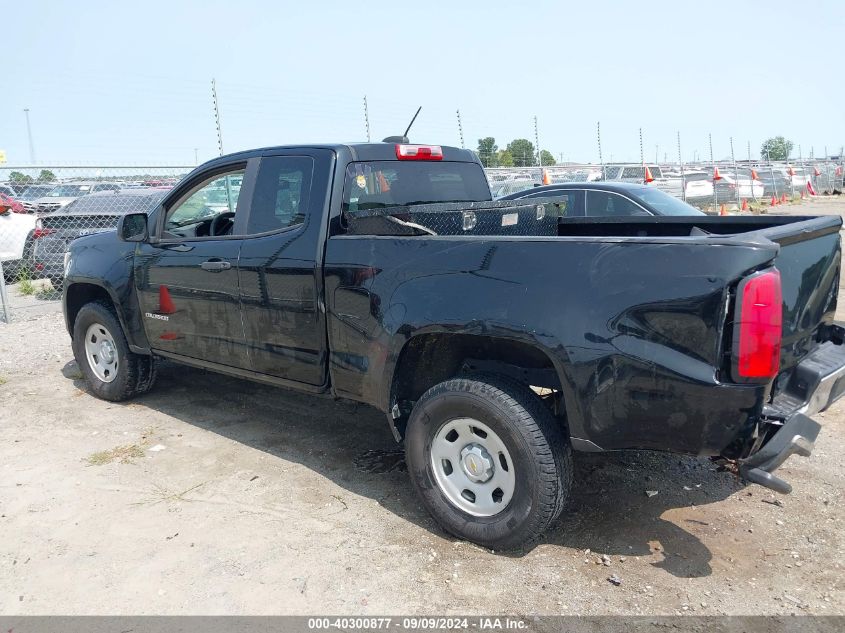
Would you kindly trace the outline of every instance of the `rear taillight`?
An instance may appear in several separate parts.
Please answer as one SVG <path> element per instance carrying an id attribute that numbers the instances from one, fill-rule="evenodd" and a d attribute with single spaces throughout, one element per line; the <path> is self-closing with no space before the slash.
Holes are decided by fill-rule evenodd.
<path id="1" fill-rule="evenodd" d="M 54 233 L 57 231 L 54 229 L 48 228 L 44 228 L 41 226 L 37 226 L 34 230 L 32 235 L 33 239 L 38 239 Z"/>
<path id="2" fill-rule="evenodd" d="M 780 274 L 775 268 L 751 276 L 739 283 L 737 294 L 737 310 L 734 329 L 734 377 L 739 380 L 770 380 L 776 376 L 779 366 L 782 331 L 782 295 Z"/>
<path id="3" fill-rule="evenodd" d="M 402 160 L 443 160 L 442 146 L 397 144 L 395 147 L 397 159 Z"/>

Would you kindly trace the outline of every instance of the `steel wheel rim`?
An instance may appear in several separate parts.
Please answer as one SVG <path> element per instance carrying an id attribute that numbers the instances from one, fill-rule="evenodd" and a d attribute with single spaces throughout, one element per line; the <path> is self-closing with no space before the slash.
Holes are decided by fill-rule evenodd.
<path id="1" fill-rule="evenodd" d="M 94 323 L 88 327 L 85 337 L 85 346 L 86 358 L 90 368 L 97 378 L 102 381 L 108 383 L 112 382 L 117 376 L 119 358 L 114 338 L 106 327 L 99 323 Z"/>
<path id="2" fill-rule="evenodd" d="M 514 465 L 508 450 L 501 438 L 488 426 L 473 418 L 459 418 L 445 422 L 435 435 L 430 448 L 430 461 L 435 480 L 440 490 L 452 505 L 473 516 L 488 517 L 498 514 L 506 508 L 513 497 L 516 481 Z"/>

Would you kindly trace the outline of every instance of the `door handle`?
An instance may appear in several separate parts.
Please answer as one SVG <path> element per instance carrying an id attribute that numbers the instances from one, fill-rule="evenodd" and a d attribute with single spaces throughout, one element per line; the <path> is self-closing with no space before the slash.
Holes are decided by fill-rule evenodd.
<path id="1" fill-rule="evenodd" d="M 212 259 L 204 262 L 200 264 L 202 269 L 211 272 L 219 272 L 225 270 L 231 269 L 231 263 L 217 259 Z"/>

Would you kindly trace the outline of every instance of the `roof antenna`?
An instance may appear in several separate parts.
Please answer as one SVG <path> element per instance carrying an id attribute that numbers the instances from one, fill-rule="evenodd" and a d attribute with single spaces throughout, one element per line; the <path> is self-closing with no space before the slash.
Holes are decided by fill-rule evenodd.
<path id="1" fill-rule="evenodd" d="M 400 136 L 390 136 L 383 139 L 383 142 L 388 143 L 398 143 L 405 144 L 409 143 L 408 134 L 418 115 L 422 108 L 420 105 L 414 115 L 405 131 L 404 135 Z"/>

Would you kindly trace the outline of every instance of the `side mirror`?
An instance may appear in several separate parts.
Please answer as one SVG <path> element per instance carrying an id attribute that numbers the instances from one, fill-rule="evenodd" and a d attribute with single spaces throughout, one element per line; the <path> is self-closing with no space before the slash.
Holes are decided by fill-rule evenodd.
<path id="1" fill-rule="evenodd" d="M 123 241 L 130 242 L 143 242 L 147 240 L 149 236 L 148 231 L 148 218 L 146 213 L 130 213 L 121 217 L 118 223 L 117 230 L 118 237 Z"/>

